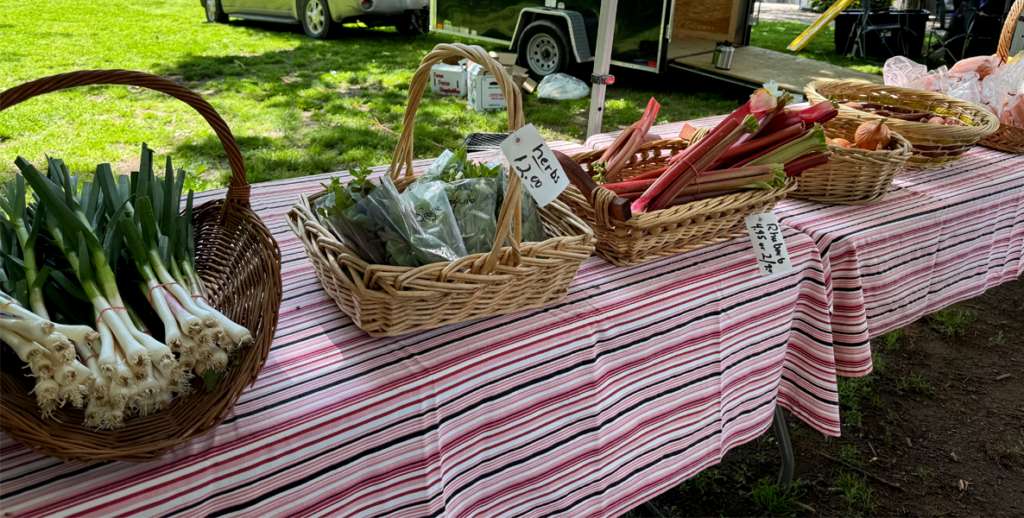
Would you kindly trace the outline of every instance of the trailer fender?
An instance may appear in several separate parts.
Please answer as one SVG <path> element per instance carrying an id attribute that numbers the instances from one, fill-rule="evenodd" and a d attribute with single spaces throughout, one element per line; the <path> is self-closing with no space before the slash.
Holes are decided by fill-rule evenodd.
<path id="1" fill-rule="evenodd" d="M 580 63 L 593 61 L 590 42 L 588 37 L 584 18 L 581 13 L 576 11 L 546 8 L 524 8 L 520 12 L 514 33 L 513 41 L 510 45 L 510 50 L 516 51 L 520 42 L 522 31 L 536 20 L 548 19 L 565 24 L 568 31 L 575 60 Z"/>

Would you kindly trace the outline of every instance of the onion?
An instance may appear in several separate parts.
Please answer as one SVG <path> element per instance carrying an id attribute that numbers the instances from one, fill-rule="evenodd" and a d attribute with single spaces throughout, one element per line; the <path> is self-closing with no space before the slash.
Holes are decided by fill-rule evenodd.
<path id="1" fill-rule="evenodd" d="M 930 118 L 927 122 L 931 124 L 942 125 L 946 124 L 945 123 L 945 119 L 941 117 L 937 116 L 935 116 Z"/>
<path id="2" fill-rule="evenodd" d="M 855 133 L 855 141 L 857 146 L 865 150 L 874 151 L 884 149 L 888 146 L 891 140 L 891 133 L 889 129 L 883 121 L 870 121 L 862 123 L 857 129 Z"/>
<path id="3" fill-rule="evenodd" d="M 834 139 L 833 138 L 832 145 L 845 148 L 849 148 L 853 147 L 853 143 L 846 139 L 842 138 Z"/>

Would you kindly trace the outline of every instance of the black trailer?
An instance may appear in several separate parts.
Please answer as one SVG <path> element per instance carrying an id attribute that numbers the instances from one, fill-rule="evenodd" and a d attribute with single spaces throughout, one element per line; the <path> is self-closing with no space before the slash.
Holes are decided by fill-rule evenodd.
<path id="1" fill-rule="evenodd" d="M 519 56 L 518 63 L 537 77 L 563 71 L 573 63 L 588 63 L 594 61 L 602 0 L 430 0 L 431 30 L 506 45 Z M 670 61 L 678 56 L 673 54 L 672 35 L 713 41 L 727 40 L 743 46 L 749 42 L 749 24 L 753 0 L 632 0 L 619 4 L 615 19 L 610 64 L 657 73 L 665 71 Z"/>

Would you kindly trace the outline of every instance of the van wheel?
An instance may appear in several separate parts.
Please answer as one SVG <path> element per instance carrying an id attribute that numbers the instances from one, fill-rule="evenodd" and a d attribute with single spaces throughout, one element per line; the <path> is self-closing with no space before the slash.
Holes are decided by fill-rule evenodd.
<path id="1" fill-rule="evenodd" d="M 564 71 L 568 68 L 571 58 L 568 38 L 562 28 L 548 20 L 540 20 L 529 25 L 524 31 L 519 41 L 518 52 L 520 65 L 525 66 L 533 76 L 537 78 Z"/>
<path id="2" fill-rule="evenodd" d="M 418 36 L 429 32 L 429 26 L 430 20 L 429 9 L 425 8 L 419 10 L 411 11 L 407 11 L 400 16 L 395 26 L 398 33 L 403 36 L 410 37 Z"/>
<path id="3" fill-rule="evenodd" d="M 316 39 L 325 39 L 334 36 L 341 24 L 334 22 L 331 18 L 327 0 L 305 0 L 302 4 L 302 8 L 299 14 L 304 31 L 309 37 Z"/>
<path id="4" fill-rule="evenodd" d="M 206 18 L 209 23 L 228 23 L 229 19 L 227 14 L 223 11 L 220 0 L 205 0 L 204 6 L 205 10 Z"/>

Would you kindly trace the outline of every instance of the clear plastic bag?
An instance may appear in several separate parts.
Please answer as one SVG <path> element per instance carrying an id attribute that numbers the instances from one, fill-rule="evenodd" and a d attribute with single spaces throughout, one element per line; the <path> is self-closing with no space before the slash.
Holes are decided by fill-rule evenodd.
<path id="1" fill-rule="evenodd" d="M 544 77 L 538 85 L 536 89 L 539 98 L 559 100 L 566 100 L 579 99 L 587 96 L 590 92 L 589 86 L 583 81 L 570 75 L 562 73 L 556 73 Z"/>
<path id="2" fill-rule="evenodd" d="M 343 196 L 347 196 L 347 202 L 339 206 L 335 192 L 329 192 L 315 201 L 314 205 L 317 216 L 344 245 L 365 261 L 375 264 L 387 264 L 387 255 L 384 244 L 378 235 L 378 228 L 368 217 L 365 193 L 374 190 L 373 182 L 366 180 L 365 189 L 356 188 L 352 182 L 344 188 Z M 340 180 L 332 179 L 332 185 L 340 186 Z"/>
<path id="3" fill-rule="evenodd" d="M 501 160 L 489 163 L 473 163 L 468 160 L 466 150 L 462 148 L 454 153 L 446 149 L 442 154 L 421 177 L 420 182 L 439 181 L 444 182 L 446 195 L 459 229 L 467 254 L 485 253 L 491 250 L 496 230 L 495 208 L 498 197 L 498 180 L 496 172 L 502 165 Z"/>
<path id="4" fill-rule="evenodd" d="M 413 189 L 421 183 L 417 181 L 401 195 L 389 177 L 385 177 L 378 188 L 366 198 L 369 218 L 377 227 L 387 253 L 388 264 L 413 267 L 437 262 L 450 261 L 466 255 L 441 183 L 432 181 Z"/>
<path id="5" fill-rule="evenodd" d="M 539 242 L 547 240 L 547 236 L 543 226 L 543 222 L 536 201 L 521 184 L 520 189 L 523 228 L 521 236 L 521 242 Z M 500 175 L 499 194 L 495 211 L 495 218 L 499 218 L 501 207 L 505 194 L 508 189 L 508 169 L 507 165 L 503 165 Z"/>

